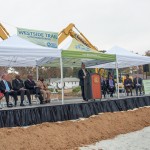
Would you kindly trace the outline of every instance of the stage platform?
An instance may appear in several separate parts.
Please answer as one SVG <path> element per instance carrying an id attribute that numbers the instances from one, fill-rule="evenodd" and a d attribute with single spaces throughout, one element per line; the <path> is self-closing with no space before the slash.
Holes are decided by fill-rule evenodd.
<path id="1" fill-rule="evenodd" d="M 89 117 L 93 115 L 97 115 L 100 114 L 98 113 L 123 111 L 132 110 L 132 109 L 146 106 L 150 106 L 150 96 L 140 96 L 136 97 L 125 97 L 121 99 L 115 99 L 117 98 L 111 99 L 98 100 L 94 101 L 84 102 L 80 99 L 71 99 L 65 100 L 63 105 L 62 106 L 61 101 L 53 101 L 50 103 L 40 105 L 36 104 L 35 104 L 31 106 L 19 107 L 21 106 L 9 108 L 4 108 L 0 110 L 0 127 L 7 127 L 26 126 L 38 124 L 45 122 L 53 122 L 69 120 L 73 120 L 81 118 L 85 118 Z"/>

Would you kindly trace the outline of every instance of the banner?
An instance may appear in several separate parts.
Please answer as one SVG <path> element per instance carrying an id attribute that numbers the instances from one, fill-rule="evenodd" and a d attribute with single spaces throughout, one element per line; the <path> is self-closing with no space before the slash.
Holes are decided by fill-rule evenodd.
<path id="1" fill-rule="evenodd" d="M 83 51 L 87 51 L 85 52 L 89 51 L 94 52 L 98 52 L 88 47 L 75 39 L 72 39 L 72 42 L 69 47 L 68 50 L 73 50 L 78 51 L 76 50 Z"/>
<path id="2" fill-rule="evenodd" d="M 46 47 L 57 48 L 58 46 L 58 33 L 54 32 L 43 31 L 28 29 L 21 28 L 17 28 L 17 35 L 22 38 L 34 43 L 38 45 L 44 46 Z"/>
<path id="3" fill-rule="evenodd" d="M 62 56 L 65 58 L 79 58 L 83 59 L 85 58 L 99 60 L 106 62 L 112 62 L 116 61 L 116 55 L 112 54 L 106 54 L 98 52 L 91 52 L 79 51 L 63 50 L 62 52 Z"/>
<path id="4" fill-rule="evenodd" d="M 148 94 L 149 96 L 150 92 L 150 80 L 143 80 L 144 89 L 146 96 Z"/>

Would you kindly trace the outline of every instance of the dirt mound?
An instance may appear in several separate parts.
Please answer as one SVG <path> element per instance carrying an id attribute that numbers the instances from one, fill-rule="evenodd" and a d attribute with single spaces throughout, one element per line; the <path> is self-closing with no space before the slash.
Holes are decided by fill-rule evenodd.
<path id="1" fill-rule="evenodd" d="M 90 144 L 101 140 L 111 138 L 119 134 L 122 134 L 141 129 L 146 126 L 150 126 L 150 108 L 140 108 L 140 109 L 133 111 L 122 112 L 112 113 L 107 113 L 101 114 L 97 116 L 91 117 L 88 119 L 77 121 L 67 121 L 60 123 L 44 123 L 39 125 L 33 126 L 26 128 L 0 128 L 0 149 L 7 150 L 28 150 L 26 149 L 35 150 L 50 150 L 76 149 L 76 147 L 82 146 L 86 144 Z"/>

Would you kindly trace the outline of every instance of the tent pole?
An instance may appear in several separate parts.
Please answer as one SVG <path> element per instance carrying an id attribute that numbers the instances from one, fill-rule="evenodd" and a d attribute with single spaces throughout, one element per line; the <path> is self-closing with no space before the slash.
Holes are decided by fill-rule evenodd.
<path id="1" fill-rule="evenodd" d="M 38 82 L 39 74 L 39 68 L 36 60 L 36 79 Z"/>
<path id="2" fill-rule="evenodd" d="M 61 74 L 61 78 L 62 92 L 62 104 L 64 104 L 64 91 L 63 78 L 63 68 L 62 57 L 60 57 L 60 66 Z"/>
<path id="3" fill-rule="evenodd" d="M 116 57 L 116 72 L 117 84 L 117 98 L 119 99 L 120 98 L 119 91 L 119 81 L 118 68 L 118 62 Z"/>

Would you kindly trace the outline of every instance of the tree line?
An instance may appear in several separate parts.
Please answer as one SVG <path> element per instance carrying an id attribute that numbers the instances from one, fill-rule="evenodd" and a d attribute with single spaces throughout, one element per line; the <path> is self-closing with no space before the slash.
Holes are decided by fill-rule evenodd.
<path id="1" fill-rule="evenodd" d="M 26 79 L 28 74 L 32 74 L 35 80 L 36 78 L 36 67 L 12 67 L 14 68 L 10 67 L 0 67 L 0 75 L 2 75 L 4 73 L 11 72 L 10 75 L 11 75 L 13 79 L 16 73 L 19 73 L 21 75 L 22 79 Z M 60 67 L 39 67 L 39 76 L 41 76 L 45 78 L 45 79 L 54 78 L 60 78 L 61 74 L 60 71 Z M 81 68 L 77 67 L 74 68 L 70 67 L 64 67 L 63 70 L 63 76 L 66 77 L 78 77 L 78 70 Z M 126 73 L 130 73 L 129 72 L 131 68 L 130 68 L 129 67 L 127 68 L 121 69 L 119 70 Z M 141 74 L 143 73 L 143 67 L 141 66 L 139 66 L 138 73 Z M 149 50 L 145 52 L 146 57 L 147 56 L 150 56 L 150 50 Z M 91 72 L 94 72 L 94 69 L 87 69 Z M 136 66 L 134 67 L 132 67 L 133 72 L 136 68 Z"/>

